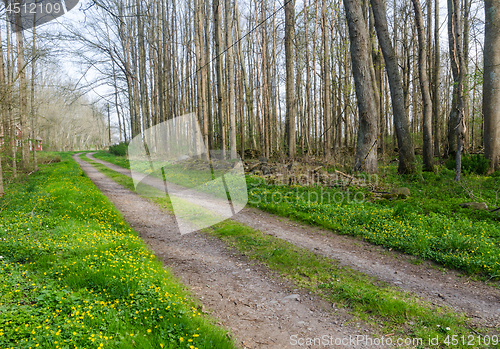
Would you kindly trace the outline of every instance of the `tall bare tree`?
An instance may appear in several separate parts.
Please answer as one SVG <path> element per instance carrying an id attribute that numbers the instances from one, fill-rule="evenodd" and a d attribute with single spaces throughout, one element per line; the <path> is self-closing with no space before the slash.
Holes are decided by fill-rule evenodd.
<path id="1" fill-rule="evenodd" d="M 37 54 L 36 49 L 36 12 L 35 12 L 33 20 L 32 40 L 31 65 L 31 102 L 30 100 L 31 108 L 31 134 L 30 134 L 32 150 L 33 162 L 33 167 L 34 171 L 38 171 L 37 156 L 37 150 L 36 143 L 37 145 L 36 126 L 36 120 L 35 97 L 36 68 L 36 58 Z"/>
<path id="2" fill-rule="evenodd" d="M 455 180 L 460 182 L 461 172 L 461 154 L 463 150 L 463 145 L 465 129 L 463 87 L 464 89 L 464 67 L 463 54 L 462 37 L 460 17 L 460 0 L 448 0 L 448 18 L 449 26 L 448 26 L 450 57 L 454 83 L 453 103 L 449 124 L 449 138 L 455 140 L 456 159 Z M 454 133 L 455 138 L 452 137 Z"/>
<path id="3" fill-rule="evenodd" d="M 6 124 L 8 124 L 8 130 L 4 131 L 10 142 L 12 177 L 17 178 L 17 157 L 16 130 L 13 112 L 13 101 L 12 90 L 14 82 L 13 79 L 13 69 L 12 64 L 14 61 L 11 34 L 11 28 L 9 18 L 7 12 L 6 19 L 6 67 L 7 82 L 6 103 L 7 114 L 6 119 Z"/>
<path id="4" fill-rule="evenodd" d="M 226 59 L 227 73 L 228 105 L 229 129 L 230 151 L 230 159 L 237 159 L 236 121 L 235 108 L 235 85 L 234 62 L 233 37 L 234 20 L 233 19 L 233 11 L 231 11 L 231 0 L 225 0 L 225 27 L 227 51 L 227 61 Z"/>
<path id="5" fill-rule="evenodd" d="M 21 156 L 21 164 L 24 169 L 27 169 L 29 161 L 27 150 L 27 97 L 26 98 L 27 90 L 26 78 L 25 67 L 26 69 L 25 59 L 23 31 L 23 26 L 20 12 L 15 15 L 15 27 L 17 51 L 17 61 L 19 88 L 19 117 Z M 23 0 L 16 0 L 16 5 L 21 6 Z"/>
<path id="6" fill-rule="evenodd" d="M 490 167 L 490 171 L 496 170 L 500 170 L 500 3 L 496 0 L 485 0 L 485 28 L 484 51 L 484 75 L 483 98 L 484 128 L 484 134 L 485 156 L 491 160 Z"/>
<path id="7" fill-rule="evenodd" d="M 354 77 L 358 108 L 359 112 L 359 127 L 355 159 L 355 168 L 359 170 L 363 170 L 369 173 L 374 173 L 378 172 L 377 156 L 377 148 L 375 145 L 378 129 L 377 125 L 378 119 L 374 113 L 377 109 L 376 99 L 371 72 L 372 66 L 370 40 L 367 26 L 365 21 L 361 4 L 358 0 L 344 0 L 347 21 L 349 29 L 349 34 L 351 45 L 352 73 Z"/>
<path id="8" fill-rule="evenodd" d="M 423 167 L 424 171 L 434 171 L 433 156 L 434 154 L 432 140 L 432 105 L 429 88 L 429 80 L 427 72 L 427 42 L 426 42 L 424 25 L 422 9 L 420 5 L 420 0 L 412 0 L 415 13 L 415 18 L 418 36 L 419 46 L 419 57 L 418 61 L 419 69 L 420 86 L 422 95 L 423 105 L 423 121 L 422 125 L 423 129 Z"/>
<path id="9" fill-rule="evenodd" d="M 287 0 L 285 7 L 285 48 L 286 70 L 286 114 L 287 136 L 288 157 L 294 158 L 296 154 L 295 126 L 296 108 L 295 86 L 294 77 L 294 52 L 293 47 L 295 19 L 295 13 L 294 9 L 295 5 L 295 0 Z"/>
<path id="10" fill-rule="evenodd" d="M 435 155 L 441 157 L 441 128 L 440 117 L 441 113 L 440 88 L 441 63 L 440 56 L 440 38 L 439 29 L 440 25 L 439 20 L 439 1 L 435 0 L 434 27 L 434 56 L 433 69 L 434 67 L 433 76 L 433 120 L 434 142 L 434 151 Z"/>
<path id="11" fill-rule="evenodd" d="M 323 0 L 321 20 L 322 38 L 323 58 L 322 56 L 323 82 L 323 139 L 324 157 L 327 158 L 331 156 L 331 133 L 332 113 L 330 105 L 330 95 L 331 81 L 330 76 L 331 72 L 330 67 L 329 37 L 328 36 L 327 1 Z"/>
<path id="12" fill-rule="evenodd" d="M 371 0 L 377 34 L 384 58 L 390 86 L 393 111 L 393 115 L 399 150 L 399 165 L 398 172 L 402 174 L 407 173 L 413 173 L 416 171 L 413 144 L 409 128 L 409 120 L 407 111 L 405 107 L 404 100 L 402 83 L 399 71 L 399 67 L 395 53 L 389 34 L 386 15 L 386 8 L 384 0 Z"/>
<path id="13" fill-rule="evenodd" d="M 219 133 L 219 137 L 221 153 L 221 158 L 225 160 L 225 147 L 226 149 L 225 140 L 225 115 L 225 108 L 223 88 L 222 64 L 221 59 L 221 42 L 222 38 L 221 29 L 221 17 L 220 0 L 213 0 L 214 31 L 215 50 L 216 60 L 217 97 L 218 111 Z"/>
<path id="14" fill-rule="evenodd" d="M 0 145 L 3 148 L 7 148 L 6 138 L 8 138 L 6 134 L 7 132 L 7 128 L 5 108 L 6 94 L 7 91 L 6 86 L 4 59 L 3 46 L 1 33 L 0 29 L 0 134 L 3 134 L 3 144 Z M 1 148 L 0 157 L 0 197 L 4 195 L 3 174 L 2 163 L 2 159 L 4 151 Z"/>

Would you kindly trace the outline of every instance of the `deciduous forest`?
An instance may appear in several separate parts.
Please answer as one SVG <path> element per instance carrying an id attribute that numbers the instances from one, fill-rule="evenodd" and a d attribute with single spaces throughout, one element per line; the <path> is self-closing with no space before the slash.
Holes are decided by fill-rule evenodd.
<path id="1" fill-rule="evenodd" d="M 5 166 L 14 171 L 16 166 L 29 167 L 28 140 L 38 135 L 44 139 L 49 150 L 68 150 L 109 145 L 107 127 L 112 127 L 113 141 L 126 142 L 151 126 L 180 115 L 196 111 L 207 148 L 225 150 L 229 156 L 279 158 L 314 157 L 335 160 L 348 154 L 355 155 L 353 168 L 371 173 L 377 173 L 377 157 L 397 151 L 400 173 L 413 173 L 416 167 L 415 153 L 421 154 L 424 170 L 433 171 L 436 158 L 460 157 L 462 153 L 483 152 L 491 162 L 491 169 L 498 168 L 499 112 L 499 32 L 495 1 L 454 0 L 448 1 L 301 1 L 219 1 L 89 1 L 80 3 L 78 19 L 25 31 L 15 31 L 16 19 L 9 20 L 4 8 L 2 12 L 1 70 L 2 122 L 5 134 L 4 153 L 11 147 Z M 83 74 L 78 82 L 62 78 L 58 71 L 69 59 Z M 19 160 L 14 151 L 14 125 L 20 125 L 21 141 Z M 99 102 L 87 100 L 86 92 L 102 86 Z M 111 108 L 113 122 L 106 126 Z"/>
<path id="2" fill-rule="evenodd" d="M 500 328 L 500 0 L 0 0 L 0 348 L 172 348 L 211 349 L 313 347 L 499 348 Z"/>

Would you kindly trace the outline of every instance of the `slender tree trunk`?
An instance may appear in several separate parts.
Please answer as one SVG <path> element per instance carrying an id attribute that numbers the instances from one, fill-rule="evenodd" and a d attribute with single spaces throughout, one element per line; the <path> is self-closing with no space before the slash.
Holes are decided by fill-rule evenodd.
<path id="1" fill-rule="evenodd" d="M 195 6 L 195 28 L 196 32 L 195 37 L 195 41 L 197 61 L 197 80 L 198 88 L 197 92 L 198 116 L 198 121 L 203 125 L 202 134 L 203 141 L 206 153 L 204 155 L 205 159 L 208 160 L 210 155 L 209 148 L 208 135 L 207 104 L 205 100 L 207 86 L 206 75 L 205 46 L 205 44 L 202 21 L 202 7 L 204 6 L 200 0 L 197 0 Z"/>
<path id="2" fill-rule="evenodd" d="M 426 35 L 427 35 L 426 40 L 427 45 L 426 49 L 427 57 L 427 74 L 429 78 L 429 89 L 432 89 L 432 72 L 433 74 L 432 65 L 433 61 L 432 56 L 432 39 L 433 25 L 432 18 L 433 20 L 432 13 L 432 0 L 426 0 L 426 8 L 427 16 L 426 21 L 427 26 Z M 431 97 L 432 99 L 432 91 L 430 91 Z M 425 31 L 425 26 L 424 29 Z"/>
<path id="3" fill-rule="evenodd" d="M 121 117 L 119 108 L 118 97 L 119 93 L 118 92 L 117 79 L 117 75 L 115 69 L 115 65 L 114 60 L 112 64 L 113 74 L 113 78 L 115 93 L 114 92 L 115 102 L 115 109 L 116 109 L 119 126 L 119 141 L 121 142 L 123 141 L 123 137 L 122 126 Z M 124 127 L 125 129 L 125 124 Z"/>
<path id="4" fill-rule="evenodd" d="M 262 70 L 263 112 L 262 124 L 264 141 L 264 156 L 269 159 L 270 155 L 270 138 L 271 118 L 270 97 L 269 74 L 268 42 L 268 37 L 266 23 L 262 27 L 262 35 L 261 39 L 262 51 Z M 261 15 L 262 21 L 265 21 L 267 14 L 266 4 L 267 0 L 263 0 L 261 3 Z"/>
<path id="5" fill-rule="evenodd" d="M 331 134 L 330 130 L 331 126 L 331 118 L 330 95 L 331 82 L 330 81 L 330 66 L 329 61 L 330 57 L 329 52 L 328 33 L 327 26 L 327 5 L 326 0 L 323 0 L 321 22 L 322 36 L 323 56 L 322 61 L 323 89 L 323 135 L 324 157 L 328 159 L 331 155 Z"/>
<path id="6" fill-rule="evenodd" d="M 25 171 L 28 168 L 29 160 L 27 153 L 27 125 L 27 89 L 25 68 L 25 58 L 22 27 L 21 15 L 19 13 L 15 15 L 17 50 L 17 57 L 19 88 L 19 117 L 21 156 L 21 166 Z M 20 0 L 16 0 L 16 4 L 21 5 L 22 1 Z"/>
<path id="7" fill-rule="evenodd" d="M 355 168 L 370 173 L 374 173 L 378 172 L 377 159 L 377 147 L 374 146 L 377 138 L 377 120 L 373 113 L 376 108 L 375 98 L 376 98 L 371 74 L 372 64 L 370 57 L 370 43 L 368 29 L 365 22 L 361 5 L 357 0 L 344 0 L 351 44 L 351 49 L 352 69 L 355 82 L 357 101 L 359 113 L 359 126 L 357 146 L 355 160 Z"/>
<path id="8" fill-rule="evenodd" d="M 229 132 L 230 154 L 230 159 L 236 159 L 237 157 L 236 123 L 235 108 L 235 85 L 234 62 L 233 39 L 233 25 L 234 23 L 231 8 L 231 0 L 225 0 L 225 27 L 227 51 L 227 59 L 226 63 L 228 76 L 227 86 L 228 92 L 228 107 L 229 111 L 228 115 L 229 119 Z"/>
<path id="9" fill-rule="evenodd" d="M 463 89 L 464 99 L 464 113 L 463 111 L 464 124 L 466 128 L 469 123 L 470 114 L 469 111 L 469 67 L 468 69 L 469 61 L 469 39 L 470 25 L 469 21 L 471 4 L 471 0 L 463 0 L 463 65 L 464 85 Z M 469 142 L 468 131 L 464 135 L 464 152 L 469 146 Z"/>
<path id="10" fill-rule="evenodd" d="M 8 93 L 9 87 L 7 86 L 7 82 L 5 74 L 5 67 L 3 46 L 2 37 L 2 32 L 0 30 L 0 124 L 0 128 L 3 134 L 3 143 L 1 147 L 4 149 L 8 149 L 6 148 L 8 138 L 7 133 L 10 127 L 9 127 L 6 115 L 6 107 L 8 99 Z"/>
<path id="11" fill-rule="evenodd" d="M 200 123 L 201 120 L 203 120 L 203 100 L 204 92 L 202 80 L 202 75 L 201 71 L 203 66 L 202 60 L 203 60 L 201 52 L 202 39 L 201 22 L 201 9 L 200 5 L 199 0 L 195 0 L 194 4 L 194 40 L 196 60 L 196 101 L 197 121 Z M 202 133 L 202 137 L 204 140 L 204 133 Z M 206 144 L 207 143 L 203 142 L 205 147 L 206 150 Z M 208 156 L 208 153 L 204 154 Z"/>
<path id="12" fill-rule="evenodd" d="M 5 75 L 5 71 L 3 51 L 3 44 L 0 29 L 0 130 L 0 134 L 3 134 L 3 144 L 1 144 L 0 153 L 0 197 L 4 196 L 3 171 L 2 164 L 2 160 L 4 152 L 4 149 L 7 149 L 7 126 L 5 108 L 5 102 L 7 98 L 7 89 Z"/>
<path id="13" fill-rule="evenodd" d="M 219 136 L 221 155 L 221 159 L 225 159 L 225 127 L 224 129 L 225 112 L 224 93 L 222 89 L 223 79 L 222 73 L 221 50 L 221 29 L 220 25 L 221 21 L 220 4 L 220 0 L 213 0 L 214 29 L 215 50 L 216 60 L 217 88 L 218 117 L 219 123 Z"/>
<path id="14" fill-rule="evenodd" d="M 13 114 L 13 106 L 12 95 L 13 79 L 12 73 L 13 68 L 12 65 L 14 61 L 13 52 L 11 33 L 11 28 L 9 19 L 7 13 L 6 18 L 6 29 L 7 36 L 6 40 L 7 52 L 6 56 L 7 92 L 6 100 L 7 102 L 7 117 L 9 126 L 7 130 L 9 134 L 10 147 L 12 159 L 12 177 L 15 178 L 17 177 L 17 159 L 16 134 L 16 129 L 15 122 Z M 7 133 L 4 134 L 7 136 Z"/>
<path id="15" fill-rule="evenodd" d="M 276 154 L 280 153 L 280 149 L 285 144 L 278 139 L 279 135 L 283 133 L 280 126 L 280 121 L 277 114 L 279 108 L 281 116 L 281 104 L 279 98 L 279 87 L 278 78 L 279 72 L 277 66 L 277 62 L 276 58 L 277 54 L 277 39 L 278 35 L 277 33 L 276 16 L 273 16 L 272 26 L 273 30 L 272 39 L 272 45 L 271 54 L 269 55 L 268 76 L 268 85 L 271 90 L 270 104 L 271 108 L 270 137 L 270 154 Z M 273 0 L 273 14 L 276 9 L 276 0 Z"/>
<path id="16" fill-rule="evenodd" d="M 429 81 L 427 71 L 427 45 L 425 35 L 423 16 L 420 4 L 420 0 L 412 0 L 415 12 L 415 18 L 418 35 L 419 47 L 419 69 L 420 85 L 423 103 L 423 152 L 423 171 L 434 171 L 433 156 L 432 131 L 432 104 L 429 89 Z"/>
<path id="17" fill-rule="evenodd" d="M 37 151 L 36 147 L 37 143 L 36 128 L 37 124 L 36 121 L 35 98 L 35 91 L 36 69 L 35 63 L 36 61 L 36 17 L 36 11 L 33 19 L 32 40 L 31 69 L 31 102 L 30 100 L 31 108 L 31 141 L 33 161 L 33 167 L 34 171 L 38 171 L 37 158 Z"/>
<path id="18" fill-rule="evenodd" d="M 449 37 L 450 57 L 455 89 L 456 89 L 456 95 L 454 92 L 455 110 L 456 116 L 454 121 L 450 114 L 450 127 L 451 131 L 454 131 L 456 139 L 456 159 L 455 180 L 460 182 L 461 172 L 461 154 L 463 150 L 463 142 L 465 130 L 464 109 L 463 87 L 464 79 L 464 72 L 463 51 L 461 35 L 460 12 L 460 0 L 448 0 L 449 26 Z"/>
<path id="19" fill-rule="evenodd" d="M 137 118 L 135 111 L 134 98 L 133 99 L 134 92 L 132 71 L 130 65 L 130 46 L 128 33 L 124 30 L 126 26 L 125 21 L 123 14 L 123 6 L 119 6 L 118 10 L 120 22 L 118 31 L 120 39 L 123 49 L 123 67 L 127 85 L 130 119 L 131 135 L 132 139 L 136 135 L 135 131 L 136 131 L 135 125 Z"/>
<path id="20" fill-rule="evenodd" d="M 485 0 L 485 23 L 484 64 L 483 108 L 484 120 L 484 136 L 485 156 L 491 160 L 490 167 L 490 171 L 496 170 L 500 170 L 500 25 L 500 3 L 496 0 Z"/>
<path id="21" fill-rule="evenodd" d="M 288 126 L 287 135 L 287 145 L 289 158 L 293 159 L 296 154 L 295 126 L 296 108 L 295 88 L 294 77 L 294 52 L 293 48 L 294 34 L 294 28 L 295 10 L 294 12 L 295 1 L 291 0 L 285 6 L 285 48 L 286 70 L 286 125 Z"/>
<path id="22" fill-rule="evenodd" d="M 315 22 L 313 38 L 313 92 L 312 92 L 314 100 L 314 113 L 313 111 L 314 118 L 313 122 L 314 126 L 314 149 L 316 155 L 319 150 L 319 144 L 318 121 L 318 107 L 317 94 L 318 96 L 317 89 L 317 76 L 316 63 L 317 41 L 318 19 L 319 1 L 315 1 Z"/>
<path id="23" fill-rule="evenodd" d="M 387 23 L 385 5 L 383 0 L 371 0 L 377 34 L 385 60 L 390 86 L 393 110 L 394 120 L 399 150 L 399 167 L 398 171 L 400 174 L 407 173 L 413 173 L 416 171 L 414 150 L 410 132 L 408 116 L 404 106 L 403 89 L 401 83 L 398 64 L 392 44 L 389 35 Z"/>
<path id="24" fill-rule="evenodd" d="M 434 89 L 433 94 L 433 118 L 434 140 L 434 153 L 441 158 L 441 122 L 440 117 L 441 113 L 440 94 L 440 74 L 441 68 L 440 53 L 439 14 L 439 0 L 435 0 L 435 12 L 434 19 L 435 17 L 434 30 L 434 38 L 435 42 L 434 47 L 434 62 L 433 85 Z"/>
<path id="25" fill-rule="evenodd" d="M 305 108 L 306 112 L 306 122 L 305 139 L 305 143 L 307 155 L 310 155 L 312 150 L 311 141 L 311 119 L 312 115 L 311 110 L 311 73 L 310 64 L 309 41 L 309 33 L 308 29 L 309 25 L 308 16 L 308 0 L 304 0 L 304 8 L 305 38 L 305 59 L 306 79 Z"/>
<path id="26" fill-rule="evenodd" d="M 380 141 L 378 145 L 381 150 L 381 154 L 383 155 L 385 151 L 384 146 L 384 133 L 383 110 L 383 97 L 382 70 L 383 66 L 382 61 L 382 55 L 379 48 L 376 38 L 375 22 L 374 21 L 373 10 L 370 8 L 369 24 L 372 56 L 372 58 L 374 65 L 374 78 L 375 84 L 374 88 L 376 92 L 378 110 L 380 119 L 379 124 Z"/>
<path id="27" fill-rule="evenodd" d="M 212 103 L 211 74 L 210 53 L 210 18 L 210 10 L 209 1 L 206 1 L 205 4 L 204 18 L 205 30 L 205 60 L 206 66 L 203 71 L 204 71 L 206 83 L 206 119 L 204 119 L 204 132 L 208 140 L 208 150 L 214 150 L 213 140 L 214 142 L 213 135 Z"/>
<path id="28" fill-rule="evenodd" d="M 238 1 L 235 1 L 235 6 L 234 10 L 235 12 L 236 30 L 238 43 L 237 46 L 238 56 L 240 64 L 241 78 L 243 80 L 245 93 L 245 102 L 247 111 L 248 125 L 248 133 L 251 140 L 251 149 L 257 149 L 256 141 L 254 133 L 254 112 L 253 91 L 250 86 L 250 85 L 246 71 L 245 63 L 240 41 L 241 35 L 240 20 L 240 16 L 238 6 Z M 242 152 L 245 150 L 243 148 Z"/>
<path id="29" fill-rule="evenodd" d="M 145 42 L 146 40 L 144 31 L 145 25 L 141 17 L 143 15 L 142 11 L 141 2 L 138 0 L 136 1 L 137 11 L 138 49 L 139 61 L 139 76 L 140 96 L 142 113 L 143 125 L 143 129 L 148 129 L 151 125 L 150 103 L 148 89 L 146 67 L 146 53 Z"/>
<path id="30" fill-rule="evenodd" d="M 457 52 L 456 53 L 457 46 L 455 42 L 456 38 L 456 32 L 460 33 L 460 27 L 454 20 L 455 17 L 454 12 L 455 11 L 454 0 L 447 0 L 448 12 L 448 35 L 450 58 L 453 77 L 453 86 L 452 103 L 448 123 L 448 143 L 447 156 L 456 156 L 457 152 L 457 145 L 456 128 L 459 118 L 458 96 L 459 92 L 459 72 Z"/>
<path id="31" fill-rule="evenodd" d="M 242 160 L 245 156 L 245 121 L 244 123 L 245 115 L 245 104 L 244 91 L 245 93 L 242 69 L 241 67 L 237 69 L 238 89 L 238 108 L 237 106 L 238 114 L 239 131 L 240 137 L 240 154 Z M 241 45 L 239 41 L 240 36 L 237 30 L 236 31 L 237 48 L 236 52 L 237 58 L 236 62 L 241 62 L 241 58 L 242 54 L 241 49 Z M 234 8 L 234 20 L 237 21 L 237 12 L 238 8 L 236 0 Z"/>

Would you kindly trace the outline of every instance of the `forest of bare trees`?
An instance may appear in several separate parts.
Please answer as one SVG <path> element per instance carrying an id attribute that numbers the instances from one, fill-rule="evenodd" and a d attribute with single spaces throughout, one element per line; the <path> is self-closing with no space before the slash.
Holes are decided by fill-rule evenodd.
<path id="1" fill-rule="evenodd" d="M 18 171 L 30 171 L 37 170 L 37 155 L 36 147 L 29 147 L 39 140 L 42 144 L 44 150 L 65 151 L 101 148 L 109 145 L 108 127 L 102 106 L 88 98 L 83 90 L 76 88 L 77 83 L 63 73 L 57 57 L 60 53 L 56 48 L 58 44 L 51 35 L 39 34 L 36 26 L 28 30 L 16 30 L 21 25 L 19 14 L 7 11 L 9 2 L 5 2 L 0 10 L 0 133 L 1 157 L 0 172 L 7 171 L 15 178 Z"/>
<path id="2" fill-rule="evenodd" d="M 207 149 L 221 149 L 230 158 L 250 156 L 272 158 L 314 157 L 334 162 L 352 155 L 355 171 L 378 172 L 378 158 L 385 155 L 398 157 L 400 173 L 414 173 L 422 161 L 423 171 L 434 171 L 436 158 L 456 157 L 459 170 L 461 154 L 483 152 L 491 161 L 491 170 L 500 169 L 500 53 L 499 2 L 492 0 L 392 0 L 302 0 L 209 0 L 81 0 L 79 12 L 69 19 L 37 28 L 44 35 L 31 31 L 15 31 L 7 18 L 5 8 L 1 9 L 0 84 L 1 116 L 5 134 L 11 135 L 14 123 L 21 125 L 23 141 L 39 133 L 55 150 L 70 150 L 107 145 L 107 105 L 111 110 L 116 140 L 126 142 L 151 126 L 186 113 L 197 112 Z M 70 59 L 81 75 L 78 82 L 68 79 L 58 83 L 59 75 L 44 68 L 44 55 L 51 55 L 51 48 L 43 51 L 47 41 L 58 47 L 64 60 Z M 15 171 L 15 148 L 12 136 L 3 146 L 4 170 Z M 91 89 L 100 92 L 98 104 L 84 95 Z M 26 168 L 29 157 L 22 146 L 20 165 Z"/>

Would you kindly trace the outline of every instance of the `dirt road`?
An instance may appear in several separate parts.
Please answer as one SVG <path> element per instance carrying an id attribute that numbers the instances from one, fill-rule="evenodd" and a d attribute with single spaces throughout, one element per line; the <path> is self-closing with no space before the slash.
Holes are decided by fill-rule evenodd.
<path id="1" fill-rule="evenodd" d="M 236 337 L 242 348 L 293 348 L 302 339 L 326 336 L 331 343 L 341 340 L 350 345 L 328 346 L 332 348 L 369 348 L 362 342 L 353 346 L 349 341 L 350 337 L 369 335 L 370 331 L 359 324 L 354 323 L 349 326 L 344 324 L 352 318 L 344 310 L 332 308 L 331 304 L 293 289 L 293 286 L 254 261 L 250 263 L 242 255 L 230 250 L 219 240 L 200 233 L 189 234 L 181 236 L 176 228 L 174 218 L 146 200 L 108 178 L 89 164 L 81 160 L 75 155 L 74 157 L 88 176 L 109 199 L 123 215 L 125 219 L 140 235 L 164 264 L 169 267 L 202 303 L 205 310 L 214 317 Z"/>
<path id="2" fill-rule="evenodd" d="M 220 322 L 236 335 L 244 348 L 280 348 L 293 347 L 293 338 L 314 338 L 328 335 L 331 339 L 370 334 L 370 330 L 351 323 L 351 328 L 343 325 L 351 318 L 345 311 L 333 308 L 321 300 L 301 293 L 262 266 L 249 264 L 243 257 L 227 249 L 221 242 L 198 233 L 181 236 L 176 232 L 174 219 L 144 199 L 118 185 L 75 156 L 75 158 L 102 192 L 107 195 L 135 230 L 139 232 L 155 252 L 195 294 Z M 485 327 L 500 327 L 500 290 L 481 282 L 471 280 L 454 271 L 446 271 L 429 262 L 415 263 L 415 258 L 366 243 L 356 238 L 337 235 L 329 231 L 301 224 L 251 208 L 246 208 L 235 216 L 234 220 L 312 251 L 318 254 L 337 260 L 342 264 L 395 285 L 439 305 L 449 306 L 458 312 L 465 312 Z M 123 174 L 130 176 L 130 171 L 88 155 L 91 159 Z M 158 186 L 164 185 L 158 180 Z"/>

